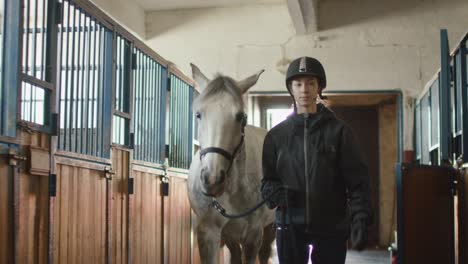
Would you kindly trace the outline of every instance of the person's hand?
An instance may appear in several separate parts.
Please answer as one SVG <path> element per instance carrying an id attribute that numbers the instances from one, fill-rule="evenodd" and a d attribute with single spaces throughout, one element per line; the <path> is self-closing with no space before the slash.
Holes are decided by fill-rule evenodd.
<path id="1" fill-rule="evenodd" d="M 266 204 L 269 209 L 273 209 L 276 207 L 281 206 L 285 206 L 287 201 L 285 188 L 284 190 L 281 183 L 277 182 L 270 181 L 265 184 L 261 190 L 263 199 L 267 199 Z"/>
<path id="2" fill-rule="evenodd" d="M 357 214 L 353 219 L 351 226 L 351 240 L 353 249 L 360 251 L 364 250 L 366 248 L 368 241 L 367 217 L 367 215 L 363 214 Z"/>

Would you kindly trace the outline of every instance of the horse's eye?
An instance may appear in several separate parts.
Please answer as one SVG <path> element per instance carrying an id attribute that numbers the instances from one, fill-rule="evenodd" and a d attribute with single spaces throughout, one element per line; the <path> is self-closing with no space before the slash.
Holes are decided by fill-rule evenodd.
<path id="1" fill-rule="evenodd" d="M 240 112 L 236 114 L 236 119 L 238 122 L 242 121 L 242 120 L 244 117 L 244 113 Z"/>
<path id="2" fill-rule="evenodd" d="M 196 117 L 197 119 L 201 119 L 201 114 L 198 112 L 196 112 Z"/>

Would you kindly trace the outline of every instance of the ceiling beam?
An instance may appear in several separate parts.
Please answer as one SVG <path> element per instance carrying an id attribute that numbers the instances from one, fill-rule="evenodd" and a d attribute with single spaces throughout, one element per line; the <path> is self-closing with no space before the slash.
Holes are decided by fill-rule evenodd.
<path id="1" fill-rule="evenodd" d="M 294 26 L 296 30 L 296 34 L 301 35 L 316 32 L 318 29 L 318 9 L 317 4 L 318 0 L 287 0 L 287 3 L 290 16 L 293 22 Z"/>

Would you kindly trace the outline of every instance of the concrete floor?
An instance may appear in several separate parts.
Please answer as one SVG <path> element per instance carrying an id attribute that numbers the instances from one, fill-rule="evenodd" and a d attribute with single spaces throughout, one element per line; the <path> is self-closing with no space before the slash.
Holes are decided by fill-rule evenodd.
<path id="1" fill-rule="evenodd" d="M 391 264 L 390 257 L 390 253 L 386 250 L 367 250 L 360 252 L 353 250 L 348 250 L 345 264 Z M 276 254 L 273 256 L 273 260 L 272 264 L 279 264 Z M 311 261 L 309 264 L 313 264 Z"/>

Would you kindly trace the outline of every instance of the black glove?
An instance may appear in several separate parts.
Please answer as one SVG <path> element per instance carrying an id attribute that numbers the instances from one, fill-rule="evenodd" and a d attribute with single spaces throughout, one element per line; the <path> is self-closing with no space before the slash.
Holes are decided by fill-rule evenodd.
<path id="1" fill-rule="evenodd" d="M 278 206 L 285 206 L 287 201 L 286 195 L 286 191 L 285 190 L 280 182 L 270 181 L 266 182 L 265 182 L 261 189 L 262 197 L 263 199 L 267 199 L 266 204 L 269 209 L 273 209 Z"/>
<path id="2" fill-rule="evenodd" d="M 353 249 L 360 251 L 364 250 L 366 248 L 368 241 L 368 231 L 367 226 L 368 228 L 367 214 L 363 213 L 357 213 L 353 218 L 353 220 L 351 224 L 351 240 Z"/>

